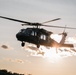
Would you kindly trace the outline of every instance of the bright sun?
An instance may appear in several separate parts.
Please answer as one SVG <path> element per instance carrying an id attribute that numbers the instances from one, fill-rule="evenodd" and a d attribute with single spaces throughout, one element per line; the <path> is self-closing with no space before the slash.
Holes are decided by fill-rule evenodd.
<path id="1" fill-rule="evenodd" d="M 52 61 L 53 62 L 59 61 L 61 59 L 60 55 L 56 52 L 56 48 L 49 48 L 49 49 L 45 47 L 42 47 L 43 52 L 45 53 L 43 57 L 43 58 L 47 58 L 47 59 Z"/>
<path id="2" fill-rule="evenodd" d="M 39 50 L 38 48 L 37 50 L 36 46 L 32 45 L 28 45 L 30 46 L 27 46 L 27 50 L 29 51 L 31 56 L 40 57 L 44 58 L 45 59 L 46 59 L 52 63 L 56 63 L 63 59 L 64 58 L 69 56 L 76 55 L 76 48 L 72 49 L 68 48 L 61 48 L 57 49 L 57 51 L 56 53 L 56 48 L 49 48 L 51 47 L 47 48 L 49 47 L 40 46 Z M 32 47 L 32 48 L 31 49 L 31 47 Z"/>

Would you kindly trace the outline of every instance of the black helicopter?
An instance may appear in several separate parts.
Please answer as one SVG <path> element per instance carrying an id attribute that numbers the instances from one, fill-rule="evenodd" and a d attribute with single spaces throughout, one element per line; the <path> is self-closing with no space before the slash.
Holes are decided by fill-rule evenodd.
<path id="1" fill-rule="evenodd" d="M 42 26 L 53 27 L 60 28 L 64 28 L 66 27 L 58 26 L 48 25 L 44 25 L 44 23 L 52 22 L 53 21 L 60 20 L 60 18 L 58 18 L 48 21 L 41 23 L 33 23 L 25 21 L 15 19 L 2 16 L 0 16 L 0 18 L 2 18 L 14 21 L 23 23 L 22 26 L 26 25 L 33 26 L 33 28 L 31 28 L 21 29 L 16 35 L 17 40 L 21 41 L 22 42 L 21 45 L 23 48 L 25 46 L 25 42 L 31 43 L 36 45 L 38 49 L 40 46 L 41 45 L 48 47 L 57 47 L 55 48 L 64 47 L 71 47 L 69 48 L 74 47 L 73 44 L 65 44 L 65 39 L 67 35 L 67 34 L 68 33 L 64 32 L 61 34 L 62 36 L 62 38 L 60 42 L 61 43 L 59 43 L 50 37 L 51 35 L 52 33 L 53 35 L 53 32 L 45 30 L 46 29 L 40 28 L 38 27 Z M 68 27 L 65 28 L 72 29 L 76 29 L 76 28 Z"/>

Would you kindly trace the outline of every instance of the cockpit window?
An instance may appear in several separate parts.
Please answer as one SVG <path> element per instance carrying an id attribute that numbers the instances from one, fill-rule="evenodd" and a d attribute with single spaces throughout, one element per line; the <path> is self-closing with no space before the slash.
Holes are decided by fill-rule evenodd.
<path id="1" fill-rule="evenodd" d="M 29 29 L 21 29 L 20 32 L 24 34 L 29 35 L 31 34 L 31 30 Z"/>
<path id="2" fill-rule="evenodd" d="M 37 32 L 35 30 L 31 29 L 21 29 L 21 31 L 20 32 L 28 36 L 31 36 L 29 35 L 33 36 L 37 36 Z"/>
<path id="3" fill-rule="evenodd" d="M 27 31 L 25 29 L 21 29 L 21 32 L 24 33 Z"/>
<path id="4" fill-rule="evenodd" d="M 31 29 L 27 29 L 25 34 L 30 35 L 31 35 L 32 30 Z"/>

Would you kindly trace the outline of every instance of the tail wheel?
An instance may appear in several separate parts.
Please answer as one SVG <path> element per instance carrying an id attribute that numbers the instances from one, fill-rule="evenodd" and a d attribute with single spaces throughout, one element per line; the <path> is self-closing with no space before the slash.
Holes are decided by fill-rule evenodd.
<path id="1" fill-rule="evenodd" d="M 24 41 L 23 43 L 22 41 L 21 46 L 24 47 L 25 45 Z"/>

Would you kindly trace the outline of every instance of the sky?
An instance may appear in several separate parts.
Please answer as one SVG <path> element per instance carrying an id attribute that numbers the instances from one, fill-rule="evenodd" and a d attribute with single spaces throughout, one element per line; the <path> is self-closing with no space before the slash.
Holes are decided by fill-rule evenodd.
<path id="1" fill-rule="evenodd" d="M 43 50 L 41 50 L 37 49 L 34 45 L 27 43 L 26 42 L 26 46 L 23 48 L 21 46 L 21 42 L 16 40 L 16 34 L 23 28 L 27 28 L 27 26 L 23 27 L 22 28 L 21 23 L 16 22 L 7 20 L 0 18 L 0 69 L 6 69 L 13 72 L 23 73 L 27 75 L 29 74 L 36 75 L 76 75 L 76 55 L 75 51 L 76 49 L 68 50 L 70 49 L 65 50 L 62 52 L 59 51 L 58 55 L 57 53 L 56 55 L 55 49 L 51 49 L 50 47 L 50 50 L 45 47 L 42 47 Z M 30 22 L 38 22 L 40 23 L 57 18 L 61 18 L 61 20 L 49 23 L 46 24 L 49 25 L 53 25 L 62 26 L 75 27 L 76 29 L 76 0 L 0 0 L 0 16 L 4 16 L 8 17 L 22 20 Z M 75 45 L 76 45 L 76 30 L 68 29 L 65 30 L 68 34 L 67 39 L 67 41 L 69 41 Z M 62 33 L 64 30 L 64 29 L 51 28 L 47 27 L 42 27 L 45 29 L 53 32 L 57 34 L 60 33 Z M 46 54 L 43 57 L 42 52 Z"/>

